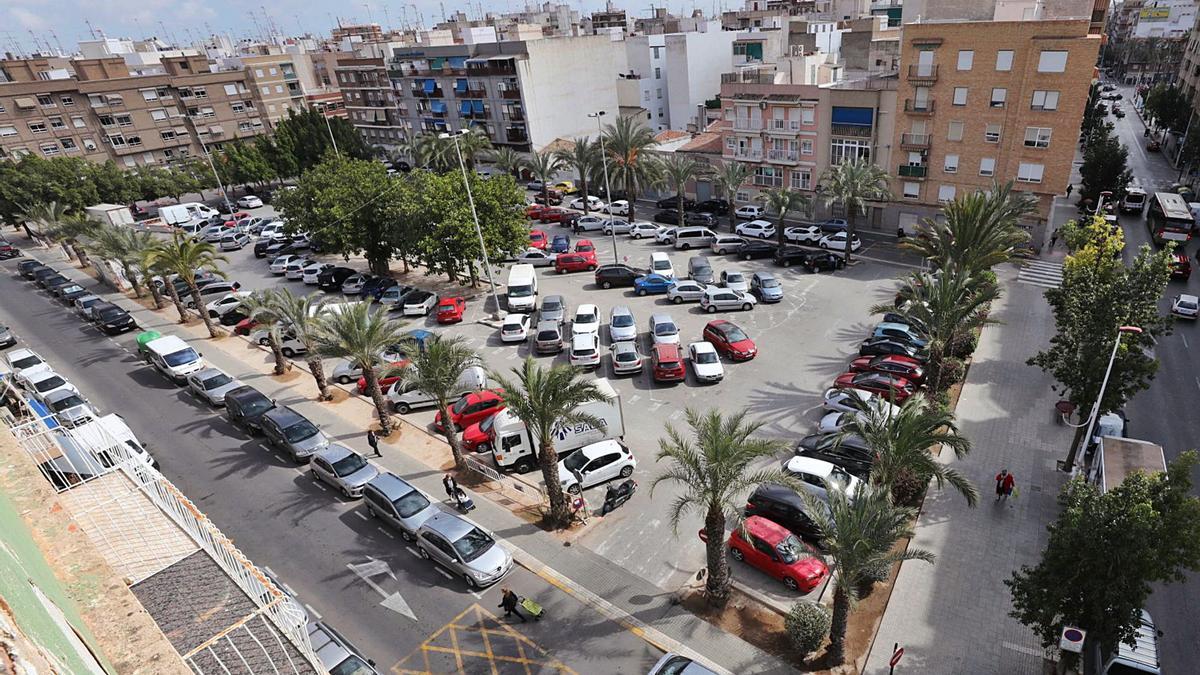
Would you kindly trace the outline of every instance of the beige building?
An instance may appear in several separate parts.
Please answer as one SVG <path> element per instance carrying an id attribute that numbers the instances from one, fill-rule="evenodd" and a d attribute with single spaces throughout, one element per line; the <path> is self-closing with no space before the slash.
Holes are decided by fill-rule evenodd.
<path id="1" fill-rule="evenodd" d="M 272 129 L 280 121 L 287 118 L 291 111 L 300 112 L 306 108 L 306 88 L 301 78 L 302 74 L 311 79 L 311 69 L 307 69 L 295 62 L 300 55 L 286 54 L 273 54 L 271 55 L 243 57 L 241 61 L 258 98 L 263 104 L 264 112 Z"/>

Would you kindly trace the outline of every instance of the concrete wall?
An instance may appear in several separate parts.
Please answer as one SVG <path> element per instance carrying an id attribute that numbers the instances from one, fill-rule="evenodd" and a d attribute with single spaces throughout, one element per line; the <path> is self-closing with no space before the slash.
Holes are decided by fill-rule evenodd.
<path id="1" fill-rule="evenodd" d="M 593 136 L 597 133 L 595 120 L 588 118 L 588 114 L 603 110 L 609 119 L 615 119 L 618 113 L 616 74 L 625 61 L 617 56 L 617 47 L 608 36 L 587 36 L 569 38 L 540 40 L 527 43 L 528 59 L 516 62 L 520 81 L 532 149 L 537 150 L 558 138 Z"/>
<path id="2" fill-rule="evenodd" d="M 689 124 L 702 124 L 702 120 L 696 120 L 696 108 L 719 93 L 721 74 L 729 72 L 732 66 L 732 45 L 737 33 L 727 31 L 712 30 L 702 33 L 686 33 L 666 36 L 667 81 L 668 113 L 667 121 L 670 129 L 685 130 Z"/>

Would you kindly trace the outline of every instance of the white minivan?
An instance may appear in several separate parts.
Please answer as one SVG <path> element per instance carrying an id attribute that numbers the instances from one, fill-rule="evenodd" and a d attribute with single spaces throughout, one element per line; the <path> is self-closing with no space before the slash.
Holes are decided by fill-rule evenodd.
<path id="1" fill-rule="evenodd" d="M 187 376 L 205 367 L 205 363 L 201 355 L 184 341 L 176 336 L 163 336 L 145 344 L 145 353 L 153 367 L 179 385 L 186 384 Z"/>
<path id="2" fill-rule="evenodd" d="M 421 390 L 405 388 L 403 381 L 397 381 L 388 391 L 387 397 L 395 411 L 400 414 L 406 414 L 416 409 L 436 406 L 436 400 Z M 480 366 L 471 366 L 463 371 L 457 382 L 454 392 L 456 398 L 460 396 L 486 388 L 487 384 L 486 371 Z"/>
<path id="3" fill-rule="evenodd" d="M 512 266 L 509 272 L 507 287 L 507 303 L 509 311 L 532 313 L 536 307 L 538 288 L 537 279 L 534 268 L 531 264 L 517 264 Z"/>
<path id="4" fill-rule="evenodd" d="M 704 248 L 709 246 L 717 236 L 711 229 L 704 227 L 682 227 L 676 230 L 674 245 L 675 249 L 686 250 L 693 248 Z"/>

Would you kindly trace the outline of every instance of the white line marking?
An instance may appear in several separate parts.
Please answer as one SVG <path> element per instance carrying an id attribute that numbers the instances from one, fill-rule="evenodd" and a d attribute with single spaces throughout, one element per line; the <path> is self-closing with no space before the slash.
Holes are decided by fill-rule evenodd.
<path id="1" fill-rule="evenodd" d="M 1180 335 L 1183 341 L 1186 350 L 1189 348 L 1188 342 L 1186 336 L 1181 333 Z"/>
<path id="2" fill-rule="evenodd" d="M 365 521 L 369 521 L 370 519 L 371 518 L 361 511 L 354 511 L 355 515 Z"/>
<path id="3" fill-rule="evenodd" d="M 439 566 L 435 566 L 436 571 L 444 576 L 448 579 L 454 579 L 454 577 L 448 572 L 443 569 Z"/>
<path id="4" fill-rule="evenodd" d="M 482 595 L 480 591 L 475 591 L 469 590 L 468 592 L 477 599 L 481 599 Z"/>
<path id="5" fill-rule="evenodd" d="M 378 530 L 386 536 L 393 539 L 395 538 L 395 536 L 384 528 L 382 527 L 377 527 Z"/>
<path id="6" fill-rule="evenodd" d="M 325 487 L 325 486 L 318 482 L 314 482 L 315 487 L 323 491 L 328 491 Z"/>
<path id="7" fill-rule="evenodd" d="M 310 605 L 305 602 L 305 607 L 311 615 L 315 618 L 319 620 L 322 618 L 322 615 L 318 612 Z"/>
<path id="8" fill-rule="evenodd" d="M 417 549 L 411 546 L 405 546 L 405 547 L 411 554 L 415 556 L 419 556 L 420 555 Z"/>
<path id="9" fill-rule="evenodd" d="M 641 398 L 639 394 L 633 394 L 628 400 L 630 404 L 634 403 Z"/>
<path id="10" fill-rule="evenodd" d="M 292 596 L 296 596 L 298 595 L 290 586 L 285 583 L 281 583 L 280 585 L 282 589 Z"/>

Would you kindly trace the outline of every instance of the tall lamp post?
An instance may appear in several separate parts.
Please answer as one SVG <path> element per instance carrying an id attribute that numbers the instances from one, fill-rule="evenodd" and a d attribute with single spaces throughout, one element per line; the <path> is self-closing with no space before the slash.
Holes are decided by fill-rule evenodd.
<path id="1" fill-rule="evenodd" d="M 340 158 L 340 153 L 332 130 L 328 112 L 329 108 L 328 104 L 322 104 L 319 111 L 323 116 L 326 123 L 327 129 L 336 157 Z"/>
<path id="2" fill-rule="evenodd" d="M 1083 441 L 1084 448 L 1089 443 L 1098 415 L 1118 349 L 1121 342 L 1122 334 L 1140 334 L 1144 331 L 1138 326 L 1120 326 L 1115 337 L 1113 347 L 1101 385 L 1100 389 L 1091 411 Z M 1073 445 L 1063 468 L 1073 473 L 1080 467 L 1076 467 L 1077 450 L 1078 446 Z"/>
<path id="3" fill-rule="evenodd" d="M 602 110 L 595 113 L 589 113 L 588 117 L 596 119 L 599 139 L 602 156 L 602 164 L 608 201 L 610 220 L 613 215 L 611 208 L 613 196 L 609 179 L 609 174 L 607 166 L 607 158 L 604 140 L 604 136 L 601 123 L 601 119 L 606 113 Z M 611 238 L 614 256 L 614 263 L 620 263 L 617 248 L 616 231 L 614 226 L 611 230 Z"/>
<path id="4" fill-rule="evenodd" d="M 200 139 L 203 152 L 217 183 L 218 188 L 221 194 L 229 214 L 233 214 L 234 210 L 229 200 L 227 193 L 214 164 L 211 153 L 207 145 Z"/>
<path id="5" fill-rule="evenodd" d="M 488 281 L 491 286 L 491 292 L 495 308 L 491 318 L 498 319 L 502 316 L 501 309 L 489 259 L 472 195 L 469 178 L 461 152 L 459 144 L 459 138 L 469 132 L 465 129 L 452 133 L 439 133 L 439 139 L 451 139 L 454 145 L 466 188 L 466 193 L 485 265 Z"/>

